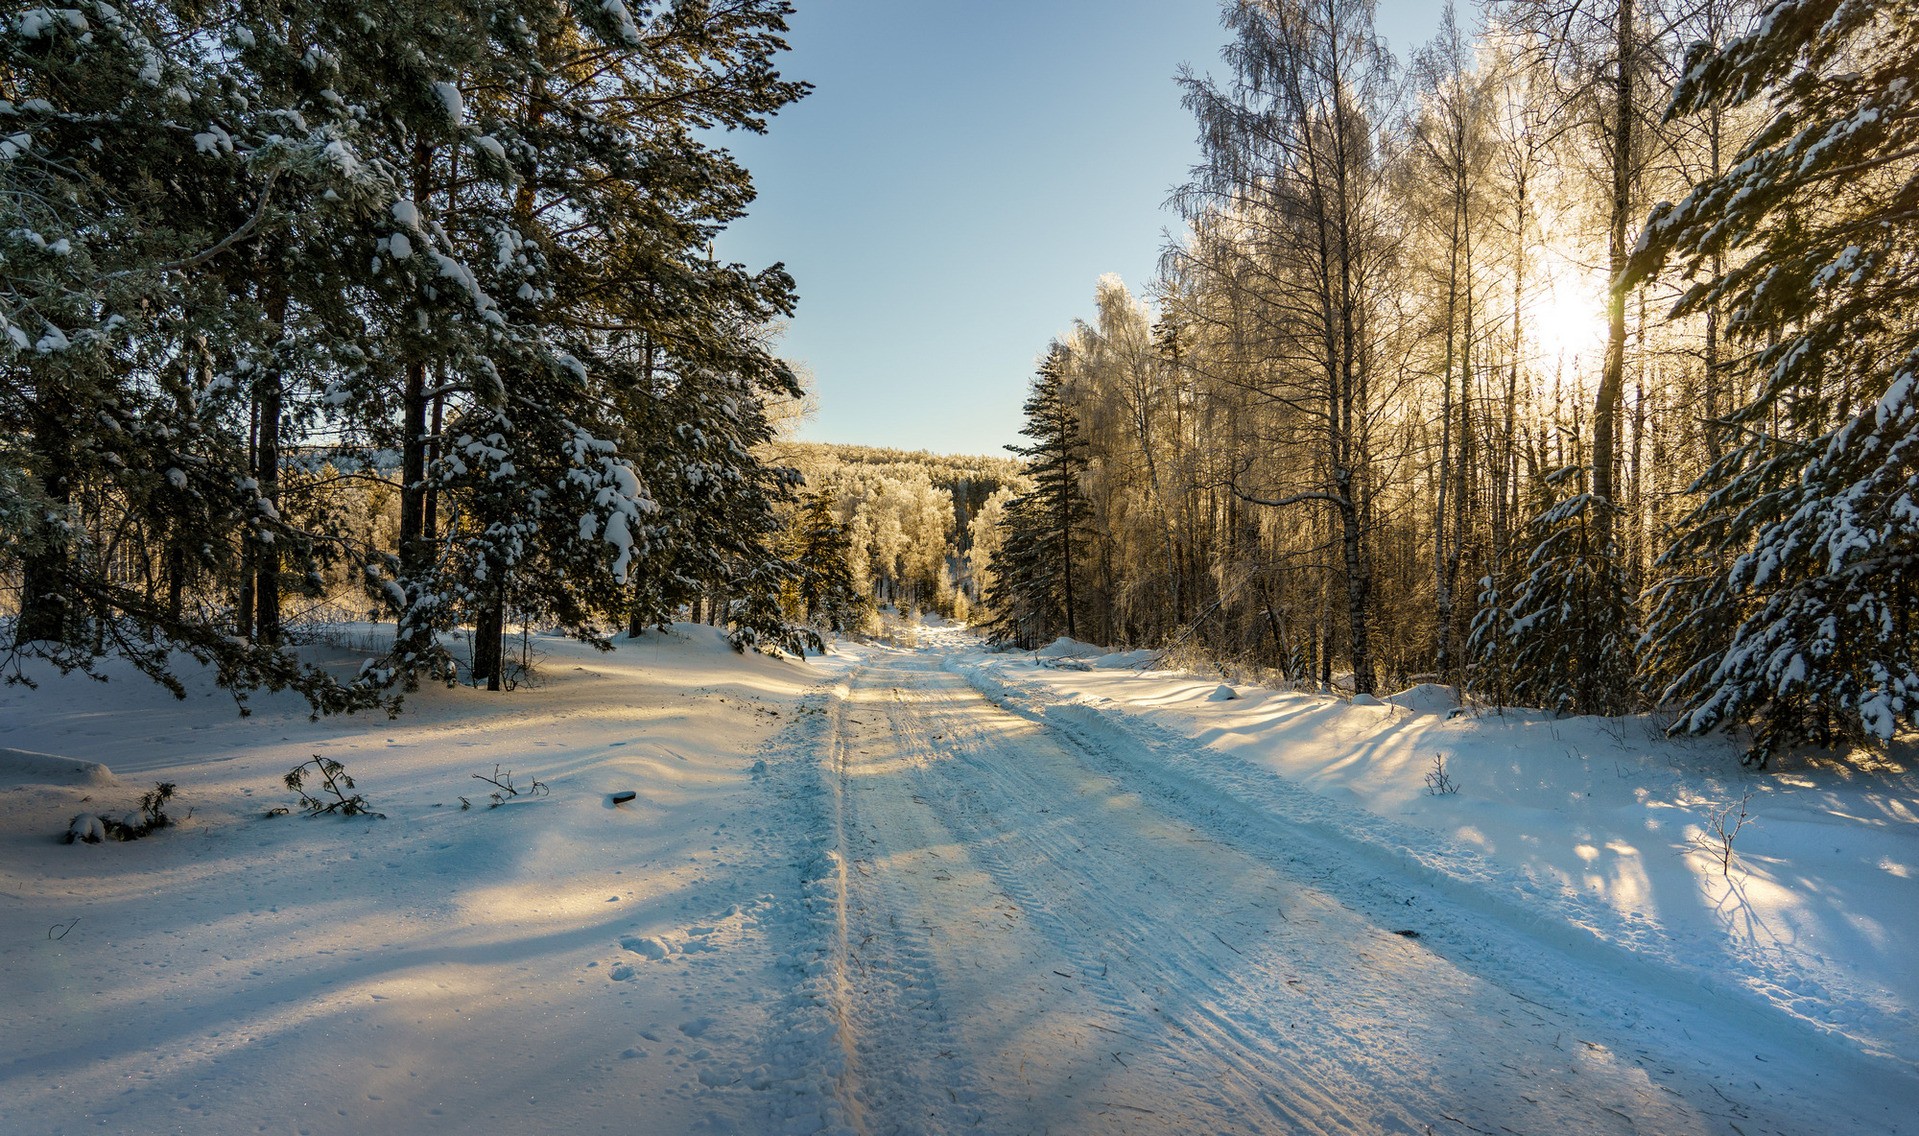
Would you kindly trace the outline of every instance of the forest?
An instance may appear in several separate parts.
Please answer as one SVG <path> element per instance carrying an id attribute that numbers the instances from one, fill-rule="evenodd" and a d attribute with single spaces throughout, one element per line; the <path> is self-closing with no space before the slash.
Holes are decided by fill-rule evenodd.
<path id="1" fill-rule="evenodd" d="M 1919 0 L 1399 0 L 1027 0 L 26 0 L 0 4 L 0 1133 L 421 1134 L 1496 1133 L 1758 1136 L 1919 1132 L 1919 252 Z"/>
<path id="2" fill-rule="evenodd" d="M 1751 764 L 1787 746 L 1886 742 L 1919 711 L 1914 558 L 1919 549 L 1919 330 L 1908 317 L 1916 284 L 1919 11 L 1913 5 L 1717 0 L 1522 0 L 1444 16 L 1439 35 L 1401 67 L 1380 43 L 1365 2 L 1228 2 L 1224 74 L 1181 78 L 1203 156 L 1177 197 L 1186 226 L 1142 298 L 1111 276 L 1097 282 L 1094 311 L 1042 352 L 1025 411 L 1027 491 L 1009 502 L 990 601 L 995 636 L 1029 648 L 1062 634 L 1108 644 L 1165 647 L 1293 683 L 1370 695 L 1425 680 L 1460 687 L 1481 702 L 1587 715 L 1655 710 L 1678 732 L 1752 725 Z"/>
<path id="3" fill-rule="evenodd" d="M 228 690 L 297 689 L 318 713 L 386 706 L 424 680 L 501 685 L 508 623 L 555 628 L 594 642 L 684 617 L 725 626 L 735 646 L 799 653 L 890 608 L 955 617 L 1026 648 L 1066 635 L 1367 697 L 1422 680 L 1454 685 L 1481 703 L 1587 715 L 1656 710 L 1679 732 L 1753 725 L 1753 763 L 1788 745 L 1886 742 L 1919 712 L 1913 617 L 1919 328 L 1913 326 L 1916 5 L 1772 0 L 1500 0 L 1445 16 L 1437 39 L 1395 60 L 1362 0 L 1229 0 L 1221 66 L 1180 77 L 1200 160 L 1175 196 L 1185 226 L 1140 294 L 1101 278 L 1091 314 L 1041 349 L 1016 458 L 951 458 L 795 441 L 790 425 L 807 392 L 777 343 L 799 291 L 786 269 L 720 260 L 713 239 L 753 201 L 752 178 L 719 140 L 758 130 L 809 90 L 777 69 L 793 7 L 782 0 L 576 5 L 544 0 L 432 0 L 354 5 L 89 1 L 0 18 L 0 445 L 0 664 L 18 681 L 31 657 L 86 672 L 117 656 L 176 690 L 178 652 L 214 668 Z M 299 625 L 332 611 L 392 621 L 392 644 L 350 676 L 300 661 Z"/>
<path id="4" fill-rule="evenodd" d="M 775 459 L 801 472 L 811 498 L 824 498 L 832 521 L 843 530 L 849 592 L 863 617 L 886 605 L 908 614 L 925 611 L 967 622 L 985 586 L 1002 535 L 1005 505 L 1028 485 L 1017 461 L 1009 457 L 960 457 L 859 446 L 788 441 L 772 446 Z M 792 547 L 798 563 L 814 566 L 822 561 L 801 544 Z M 799 534 L 807 527 L 797 520 L 787 530 Z"/>
<path id="5" fill-rule="evenodd" d="M 486 0 L 271 4 L 83 1 L 69 8 L 15 8 L 0 21 L 0 551 L 13 625 L 5 647 L 15 679 L 24 655 L 85 671 L 120 656 L 177 691 L 176 651 L 215 668 L 229 690 L 299 689 L 319 712 L 388 705 L 425 678 L 501 684 L 507 616 L 589 638 L 717 610 L 737 644 L 802 649 L 808 641 L 780 604 L 802 573 L 782 552 L 779 507 L 793 498 L 799 474 L 764 458 L 778 416 L 802 395 L 794 370 L 769 349 L 775 321 L 792 314 L 796 285 L 780 264 L 755 269 L 715 258 L 712 238 L 753 199 L 751 177 L 714 138 L 754 130 L 808 90 L 775 69 L 791 7 L 779 0 L 683 1 L 653 8 Z M 329 606 L 392 620 L 393 643 L 354 676 L 301 662 L 288 629 Z M 444 632 L 471 627 L 472 658 L 455 660 Z"/>

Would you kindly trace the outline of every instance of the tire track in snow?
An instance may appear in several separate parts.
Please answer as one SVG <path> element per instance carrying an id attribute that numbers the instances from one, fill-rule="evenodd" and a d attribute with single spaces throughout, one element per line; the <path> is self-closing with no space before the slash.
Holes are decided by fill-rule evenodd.
<path id="1" fill-rule="evenodd" d="M 1460 967 L 1487 976 L 1530 1004 L 1546 1003 L 1578 1015 L 1586 1037 L 1603 1037 L 1620 1056 L 1641 1066 L 1670 1094 L 1681 1088 L 1693 1107 L 1724 1132 L 1791 1134 L 1833 1126 L 1892 1132 L 1913 1130 L 1881 1088 L 1888 1076 L 1906 1081 L 1909 1068 L 1864 1051 L 1798 1016 L 1754 1003 L 1742 988 L 1674 966 L 1665 946 L 1644 955 L 1629 944 L 1605 941 L 1573 909 L 1556 904 L 1527 879 L 1488 867 L 1475 853 L 1312 791 L 1236 757 L 1219 753 L 1144 714 L 1103 698 L 1068 697 L 999 665 L 949 657 L 942 663 L 997 706 L 1073 743 L 1092 763 L 1152 795 L 1161 806 L 1383 923 L 1406 915 L 1429 933 L 1422 942 Z M 1810 1071 L 1810 1079 L 1753 1076 L 1773 1062 Z"/>
<path id="2" fill-rule="evenodd" d="M 1045 937 L 1071 960 L 1114 1024 L 1098 1027 L 1135 1043 L 1134 1055 L 1163 1059 L 1182 1096 L 1221 1114 L 1215 1122 L 1234 1127 L 1268 1117 L 1290 1132 L 1365 1130 L 1365 1119 L 1346 1108 L 1342 1086 L 1278 1053 L 1262 1054 L 1268 1065 L 1287 1065 L 1285 1094 L 1272 1092 L 1271 1079 L 1247 1075 L 1264 1046 L 1256 1025 L 1236 1020 L 1234 1010 L 1189 995 L 1229 985 L 1228 969 L 1217 956 L 1239 950 L 1210 930 L 1204 936 L 1177 921 L 1155 922 L 1139 904 L 1181 893 L 1190 881 L 1174 880 L 1110 832 L 1086 832 L 1080 823 L 1054 823 L 1004 829 L 996 839 L 979 844 L 981 858 L 993 865 L 993 876 L 1043 930 Z M 1051 742 L 1038 731 L 1021 731 L 995 744 L 985 730 L 971 728 L 973 746 L 958 751 L 972 777 L 954 780 L 955 798 L 981 823 L 991 825 L 993 815 L 1047 816 L 1064 796 L 1058 783 L 1044 784 L 1020 758 Z M 1139 801 L 1111 782 L 1088 780 L 1076 787 L 1084 798 L 1101 795 L 1137 808 Z M 968 723 L 948 708 L 932 704 L 949 737 L 968 730 Z M 995 809 L 986 791 L 1016 806 Z M 1182 1046 L 1161 1035 L 1169 1029 L 1186 1039 Z"/>
<path id="3" fill-rule="evenodd" d="M 844 937 L 839 944 L 855 1051 L 849 1110 L 861 1132 L 1022 1131 L 1416 1132 L 1449 1128 L 1630 1132 L 1636 1120 L 1668 1133 L 1715 1130 L 1638 1071 L 1575 1039 L 1571 1025 L 1455 968 L 1249 855 L 1163 814 L 1072 742 L 990 703 L 924 656 L 894 656 L 857 676 L 835 727 L 831 761 L 844 887 Z"/>

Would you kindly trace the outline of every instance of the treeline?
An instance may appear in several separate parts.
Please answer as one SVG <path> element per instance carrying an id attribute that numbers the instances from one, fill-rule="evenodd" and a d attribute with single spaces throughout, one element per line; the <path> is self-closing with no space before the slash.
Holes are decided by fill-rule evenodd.
<path id="1" fill-rule="evenodd" d="M 771 453 L 803 474 L 809 501 L 822 498 L 844 531 L 851 586 L 868 612 L 885 605 L 966 620 L 980 599 L 984 568 L 997 546 L 1004 506 L 1026 483 L 1018 462 L 1007 458 L 951 456 L 860 446 L 788 441 L 774 446 Z M 803 565 L 818 565 L 817 556 L 797 554 Z"/>
<path id="2" fill-rule="evenodd" d="M 711 240 L 753 197 L 749 174 L 711 140 L 719 131 L 754 130 L 805 91 L 774 68 L 790 7 L 779 0 L 564 3 L 559 0 L 357 0 L 353 4 L 78 0 L 67 8 L 13 8 L 0 16 L 0 573 L 13 620 L 3 646 L 17 677 L 21 652 L 84 670 L 117 653 L 172 686 L 171 652 L 192 652 L 234 689 L 297 687 L 321 710 L 374 704 L 421 678 L 455 673 L 440 632 L 459 623 L 476 628 L 468 677 L 498 685 L 507 613 L 591 637 L 620 622 L 642 627 L 695 605 L 719 611 L 739 642 L 801 643 L 779 600 L 800 569 L 778 548 L 778 506 L 791 497 L 798 475 L 756 456 L 772 435 L 768 406 L 799 396 L 794 374 L 768 350 L 768 327 L 794 305 L 794 283 L 779 265 L 759 271 L 713 259 Z M 398 622 L 393 649 L 353 679 L 302 666 L 284 643 L 290 605 L 311 603 L 345 584 Z"/>
<path id="3" fill-rule="evenodd" d="M 1179 196 L 1189 225 L 1143 305 L 1113 279 L 1100 281 L 1096 312 L 1045 353 L 1027 410 L 1029 491 L 1011 502 L 992 602 L 998 635 L 1029 644 L 1066 632 L 1115 644 L 1181 644 L 1294 681 L 1370 692 L 1430 676 L 1488 701 L 1584 714 L 1659 707 L 1691 732 L 1751 723 L 1755 764 L 1788 745 L 1888 742 L 1919 710 L 1914 598 L 1919 589 L 1919 327 L 1913 321 L 1919 95 L 1907 72 L 1919 49 L 1919 6 L 1811 0 L 1529 0 L 1488 4 L 1482 36 L 1464 36 L 1449 8 L 1438 37 L 1401 70 L 1375 37 L 1370 4 L 1349 0 L 1230 0 L 1223 78 L 1183 77 L 1204 158 Z"/>

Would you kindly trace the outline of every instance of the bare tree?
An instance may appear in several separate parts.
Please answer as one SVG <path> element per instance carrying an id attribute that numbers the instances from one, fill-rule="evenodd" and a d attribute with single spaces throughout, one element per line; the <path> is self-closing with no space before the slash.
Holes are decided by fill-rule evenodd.
<path id="1" fill-rule="evenodd" d="M 1372 437 L 1381 391 L 1378 312 L 1390 284 L 1394 241 L 1383 169 L 1393 64 L 1372 28 L 1372 5 L 1361 0 L 1239 0 L 1226 9 L 1225 24 L 1234 37 L 1224 52 L 1233 76 L 1225 86 L 1184 73 L 1185 102 L 1199 119 L 1204 160 L 1180 198 L 1190 217 L 1208 216 L 1193 250 L 1216 280 L 1249 292 L 1261 367 L 1242 379 L 1291 430 L 1317 437 L 1315 460 L 1263 485 L 1235 478 L 1235 492 L 1244 499 L 1273 508 L 1316 506 L 1331 513 L 1337 533 L 1347 640 L 1356 692 L 1373 693 L 1377 681 L 1372 641 L 1374 482 Z"/>

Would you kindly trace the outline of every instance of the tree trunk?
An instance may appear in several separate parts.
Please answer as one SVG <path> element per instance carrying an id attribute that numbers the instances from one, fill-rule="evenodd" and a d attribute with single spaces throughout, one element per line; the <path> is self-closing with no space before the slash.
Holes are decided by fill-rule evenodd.
<path id="1" fill-rule="evenodd" d="M 416 360 L 407 364 L 404 395 L 399 529 L 398 538 L 401 572 L 410 581 L 416 581 L 426 570 L 432 559 L 431 541 L 426 532 L 426 467 L 428 404 L 426 393 L 426 364 Z"/>
<path id="2" fill-rule="evenodd" d="M 431 399 L 430 424 L 425 452 L 425 460 L 427 468 L 438 461 L 441 455 L 441 438 L 444 422 L 445 394 L 436 392 Z M 438 512 L 439 494 L 436 486 L 429 483 L 423 489 L 421 538 L 430 544 L 438 540 Z"/>
<path id="3" fill-rule="evenodd" d="M 1468 230 L 1464 251 L 1465 261 L 1464 304 L 1459 388 L 1457 404 L 1458 421 L 1457 430 L 1458 445 L 1454 471 L 1453 516 L 1454 533 L 1442 567 L 1440 585 L 1447 599 L 1443 614 L 1446 621 L 1443 637 L 1448 647 L 1445 665 L 1441 667 L 1442 681 L 1457 681 L 1461 669 L 1457 651 L 1451 649 L 1456 640 L 1454 598 L 1457 594 L 1461 562 L 1471 529 L 1474 506 L 1472 494 L 1475 454 L 1472 414 L 1473 390 L 1472 344 L 1475 332 L 1476 299 L 1473 287 L 1471 234 Z"/>
<path id="4" fill-rule="evenodd" d="M 1359 510 L 1351 501 L 1350 493 L 1338 508 L 1340 519 L 1351 658 L 1354 669 L 1354 689 L 1357 694 L 1375 694 L 1376 676 L 1369 635 L 1369 622 L 1371 598 L 1371 575 L 1363 539 L 1364 528 Z M 1351 475 L 1342 471 L 1342 480 L 1350 485 Z"/>
<path id="5" fill-rule="evenodd" d="M 417 582 L 432 562 L 432 537 L 427 528 L 427 471 L 429 398 L 427 384 L 427 363 L 422 359 L 411 359 L 406 365 L 403 399 L 401 491 L 398 541 L 401 573 L 410 582 Z M 425 143 L 416 143 L 413 154 L 412 175 L 414 202 L 424 210 L 432 191 L 430 179 L 431 153 Z"/>
<path id="6" fill-rule="evenodd" d="M 71 410 L 57 392 L 48 394 L 38 407 L 33 426 L 41 488 L 58 516 L 39 518 L 35 550 L 24 556 L 20 614 L 15 627 L 15 646 L 37 643 L 66 644 L 75 633 L 75 613 L 68 589 L 70 548 L 67 524 L 73 492 L 68 478 L 72 468 Z"/>
<path id="7" fill-rule="evenodd" d="M 473 635 L 473 679 L 476 683 L 484 677 L 487 690 L 496 692 L 502 690 L 502 672 L 504 668 L 504 581 L 496 581 L 487 588 L 487 595 L 477 615 Z"/>
<path id="8" fill-rule="evenodd" d="M 258 440 L 255 470 L 259 497 L 271 503 L 276 514 L 281 507 L 280 436 L 283 424 L 283 379 L 277 369 L 270 369 L 261 378 L 257 389 L 258 409 Z M 256 579 L 251 637 L 258 643 L 276 647 L 281 639 L 281 547 L 270 533 L 255 542 L 254 552 Z M 267 313 L 278 325 L 284 338 L 288 303 L 284 288 L 275 285 L 268 292 Z"/>
<path id="9" fill-rule="evenodd" d="M 1457 355 L 1461 230 L 1465 223 L 1464 212 L 1463 171 L 1455 166 L 1449 235 L 1439 459 L 1435 478 L 1437 499 L 1434 508 L 1433 557 L 1435 612 L 1434 666 L 1444 676 L 1453 666 L 1452 628 L 1454 603 L 1451 574 L 1446 570 L 1450 559 L 1456 565 L 1456 558 L 1449 556 L 1447 522 L 1453 475 L 1453 377 Z"/>
<path id="10" fill-rule="evenodd" d="M 240 532 L 240 569 L 235 611 L 233 617 L 233 634 L 250 641 L 253 637 L 258 577 L 258 554 L 259 542 L 253 530 L 253 521 L 249 519 L 243 523 Z M 261 411 L 257 386 L 248 404 L 249 416 L 247 438 L 246 469 L 257 478 Z M 256 508 L 249 502 L 249 514 Z"/>
<path id="11" fill-rule="evenodd" d="M 1719 382 L 1720 336 L 1718 302 L 1707 302 L 1705 310 L 1704 373 L 1703 378 L 1704 418 L 1703 441 L 1708 464 L 1716 466 L 1721 456 L 1720 437 L 1716 422 L 1720 414 Z M 1723 175 L 1721 152 L 1724 118 L 1724 112 L 1716 107 L 1711 110 L 1708 124 L 1709 146 L 1709 176 L 1715 180 Z M 1715 246 L 1710 262 L 1711 280 L 1725 279 L 1724 252 Z"/>
<path id="12" fill-rule="evenodd" d="M 1610 202 L 1608 332 L 1606 352 L 1594 409 L 1592 467 L 1592 489 L 1595 507 L 1596 552 L 1603 557 L 1613 555 L 1615 538 L 1615 469 L 1618 463 L 1617 423 L 1623 398 L 1625 355 L 1625 294 L 1618 286 L 1628 258 L 1627 231 L 1629 222 L 1633 136 L 1633 67 L 1634 55 L 1633 0 L 1619 0 L 1617 35 L 1618 70 L 1615 84 L 1617 101 L 1613 131 L 1612 197 Z"/>

